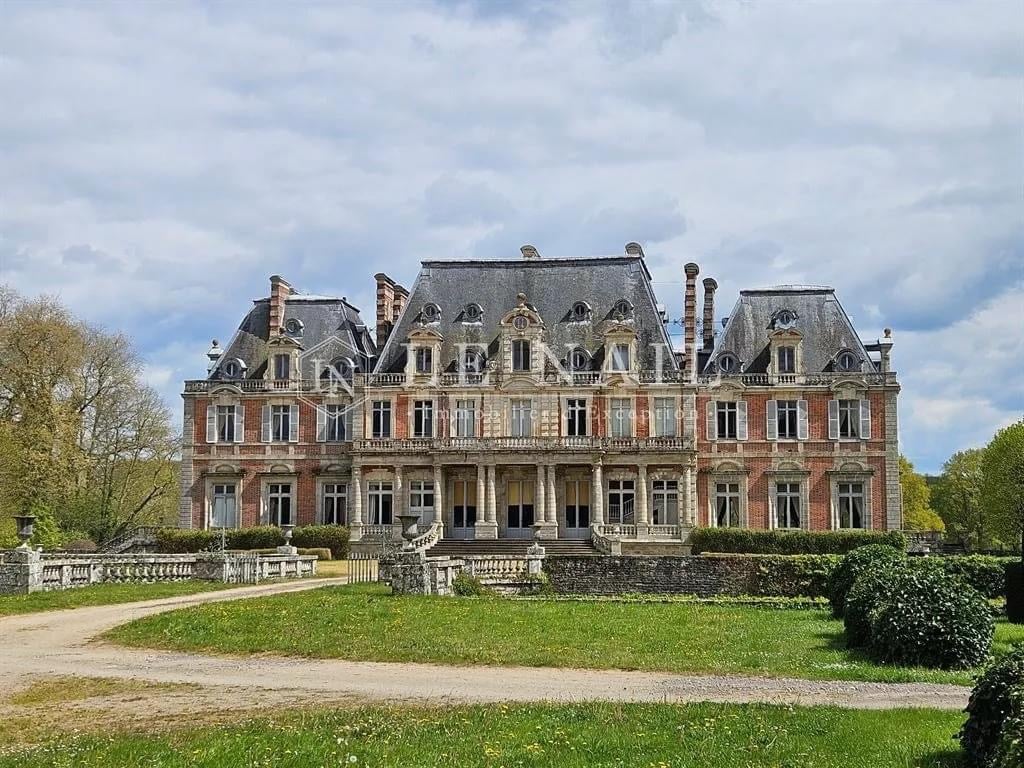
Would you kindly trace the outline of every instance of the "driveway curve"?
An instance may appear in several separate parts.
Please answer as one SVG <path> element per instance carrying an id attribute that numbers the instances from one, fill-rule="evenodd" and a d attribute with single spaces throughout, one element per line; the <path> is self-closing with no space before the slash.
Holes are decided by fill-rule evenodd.
<path id="1" fill-rule="evenodd" d="M 205 603 L 250 598 L 343 584 L 344 578 L 320 578 L 296 582 L 262 585 L 140 602 L 27 614 L 0 619 L 0 687 L 8 690 L 42 677 L 67 675 L 139 680 L 162 683 L 189 683 L 224 689 L 259 689 L 265 694 L 294 702 L 296 694 L 312 694 L 321 701 L 353 697 L 367 700 L 481 703 L 550 701 L 701 702 L 827 705 L 865 709 L 920 707 L 960 710 L 966 705 L 970 690 L 964 686 L 917 683 L 874 683 L 732 676 L 694 676 L 653 672 L 553 668 L 454 666 L 255 656 L 235 657 L 124 648 L 97 641 L 96 636 L 115 626 L 149 615 Z"/>

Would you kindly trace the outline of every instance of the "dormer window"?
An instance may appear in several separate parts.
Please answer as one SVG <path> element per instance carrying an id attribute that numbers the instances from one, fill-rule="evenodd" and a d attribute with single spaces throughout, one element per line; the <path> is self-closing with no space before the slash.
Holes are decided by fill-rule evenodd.
<path id="1" fill-rule="evenodd" d="M 483 311 L 479 304 L 473 303 L 469 303 L 464 307 L 463 314 L 463 321 L 469 323 L 481 322 Z"/>
<path id="2" fill-rule="evenodd" d="M 351 359 L 343 357 L 333 359 L 325 372 L 329 380 L 333 382 L 339 383 L 343 381 L 351 381 L 354 371 L 354 365 Z"/>
<path id="3" fill-rule="evenodd" d="M 246 366 L 244 362 L 237 358 L 226 361 L 221 368 L 222 377 L 233 379 L 243 378 L 246 370 Z"/>
<path id="4" fill-rule="evenodd" d="M 523 372 L 531 370 L 531 352 L 529 340 L 517 339 L 512 341 L 512 371 Z M 526 317 L 517 317 L 516 320 L 521 320 L 526 321 Z"/>
<path id="5" fill-rule="evenodd" d="M 773 324 L 775 328 L 791 328 L 795 323 L 797 319 L 797 315 L 792 309 L 782 309 L 777 312 L 773 319 Z"/>
<path id="6" fill-rule="evenodd" d="M 633 306 L 627 299 L 623 298 L 615 302 L 613 309 L 613 316 L 618 319 L 628 319 L 632 318 Z"/>
<path id="7" fill-rule="evenodd" d="M 621 372 L 630 370 L 630 345 L 617 343 L 612 346 L 611 363 L 611 370 Z"/>
<path id="8" fill-rule="evenodd" d="M 422 307 L 421 314 L 424 321 L 428 323 L 435 323 L 439 321 L 441 316 L 441 311 L 439 306 L 434 303 L 427 303 Z"/>
<path id="9" fill-rule="evenodd" d="M 275 380 L 286 380 L 290 379 L 291 369 L 291 356 L 288 354 L 276 354 L 273 359 L 273 371 Z"/>
<path id="10" fill-rule="evenodd" d="M 303 323 L 296 318 L 289 318 L 285 324 L 285 331 L 290 336 L 301 336 L 304 328 Z"/>
<path id="11" fill-rule="evenodd" d="M 512 324 L 515 329 L 519 331 L 523 331 L 527 329 L 529 325 L 529 319 L 523 315 L 519 315 L 513 319 Z"/>
<path id="12" fill-rule="evenodd" d="M 591 315 L 591 308 L 586 302 L 580 301 L 573 304 L 570 315 L 572 321 L 577 322 L 583 322 L 588 320 Z"/>
<path id="13" fill-rule="evenodd" d="M 777 373 L 782 374 L 792 374 L 796 372 L 796 352 L 794 347 L 790 346 L 779 346 L 776 351 L 777 365 Z"/>
<path id="14" fill-rule="evenodd" d="M 577 372 L 590 369 L 591 358 L 587 351 L 580 347 L 573 349 L 570 353 L 568 361 L 570 370 Z"/>
<path id="15" fill-rule="evenodd" d="M 725 353 L 718 357 L 717 363 L 719 371 L 724 374 L 733 374 L 738 372 L 739 366 L 738 359 L 732 353 Z"/>
<path id="16" fill-rule="evenodd" d="M 415 350 L 415 370 L 417 374 L 429 374 L 433 373 L 433 352 L 432 348 L 426 347 L 420 347 Z"/>
<path id="17" fill-rule="evenodd" d="M 836 362 L 836 367 L 838 371 L 847 372 L 851 372 L 856 371 L 859 367 L 859 362 L 856 356 L 851 351 L 843 351 L 838 356 Z"/>
<path id="18" fill-rule="evenodd" d="M 463 358 L 463 370 L 467 373 L 482 373 L 484 366 L 484 358 L 481 352 L 475 349 L 466 349 Z"/>

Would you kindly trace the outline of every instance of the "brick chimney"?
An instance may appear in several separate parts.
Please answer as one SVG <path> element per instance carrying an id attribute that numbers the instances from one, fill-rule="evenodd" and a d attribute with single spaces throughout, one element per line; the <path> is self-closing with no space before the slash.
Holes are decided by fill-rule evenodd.
<path id="1" fill-rule="evenodd" d="M 686 381 L 693 381 L 695 377 L 697 357 L 696 342 L 696 279 L 699 272 L 699 266 L 694 263 L 687 263 L 684 268 L 686 278 L 685 285 L 684 308 L 684 342 L 686 358 Z"/>
<path id="2" fill-rule="evenodd" d="M 397 325 L 398 320 L 409 298 L 409 290 L 397 283 L 394 287 L 394 296 L 392 304 L 392 325 Z"/>
<path id="3" fill-rule="evenodd" d="M 715 324 L 714 320 L 715 312 L 715 303 L 714 299 L 718 284 L 713 278 L 708 277 L 703 280 L 704 293 L 703 320 L 702 348 L 704 352 L 709 352 L 714 349 L 715 339 Z"/>
<path id="4" fill-rule="evenodd" d="M 270 279 L 271 290 L 270 295 L 268 329 L 268 339 L 282 333 L 284 323 L 286 299 L 293 292 L 290 284 L 279 275 L 272 275 Z"/>
<path id="5" fill-rule="evenodd" d="M 383 348 L 393 326 L 394 319 L 395 289 L 395 282 L 384 273 L 377 273 L 375 277 L 376 283 L 376 344 L 379 349 Z"/>

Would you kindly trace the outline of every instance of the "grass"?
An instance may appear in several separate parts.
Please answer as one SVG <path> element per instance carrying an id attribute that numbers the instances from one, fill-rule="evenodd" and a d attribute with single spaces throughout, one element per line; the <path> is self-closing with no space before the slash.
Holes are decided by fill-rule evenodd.
<path id="1" fill-rule="evenodd" d="M 722 674 L 893 682 L 912 681 L 970 683 L 971 673 L 880 666 L 844 647 L 842 625 L 823 610 L 777 610 L 768 608 L 669 603 L 590 602 L 393 596 L 377 584 L 354 587 L 337 587 L 231 603 L 216 603 L 147 617 L 111 630 L 105 638 L 127 645 L 236 654 L 272 653 L 307 657 L 363 660 L 657 670 L 682 673 Z M 996 652 L 1006 652 L 1011 641 L 1024 642 L 1024 627 L 1003 622 L 998 624 Z"/>
<path id="2" fill-rule="evenodd" d="M 575 704 L 567 705 L 464 706 L 443 708 L 383 707 L 286 714 L 272 719 L 261 718 L 240 724 L 161 734 L 114 734 L 63 739 L 0 756 L 0 767 L 133 766 L 237 768 L 257 765 L 290 766 L 447 766 L 465 768 L 476 766 L 558 766 L 562 768 L 621 766 L 748 768 L 784 766 L 791 768 L 935 768 L 957 766 L 957 749 L 951 737 L 962 724 L 962 715 L 931 710 L 858 711 L 829 708 L 793 708 L 758 705 L 666 705 Z"/>
<path id="3" fill-rule="evenodd" d="M 199 581 L 185 581 L 147 584 L 100 584 L 60 591 L 37 592 L 24 595 L 0 595 L 0 617 L 5 616 L 52 610 L 122 603 L 162 598 L 223 589 L 234 586 L 220 583 Z"/>
<path id="4" fill-rule="evenodd" d="M 50 678 L 38 681 L 10 696 L 9 703 L 16 706 L 37 706 L 83 700 L 98 697 L 164 690 L 186 689 L 191 687 L 187 684 L 169 684 L 111 678 L 71 677 Z"/>

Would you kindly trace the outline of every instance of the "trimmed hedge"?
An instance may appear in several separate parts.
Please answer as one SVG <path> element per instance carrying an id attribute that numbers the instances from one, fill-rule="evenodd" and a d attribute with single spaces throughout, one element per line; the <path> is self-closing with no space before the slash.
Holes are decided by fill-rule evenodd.
<path id="1" fill-rule="evenodd" d="M 1017 560 L 1006 564 L 1004 572 L 1007 616 L 1011 622 L 1024 625 L 1024 565 Z"/>
<path id="2" fill-rule="evenodd" d="M 818 598 L 827 596 L 829 577 L 840 561 L 839 555 L 755 555 L 758 561 L 758 576 L 756 588 L 752 591 L 754 596 L 791 598 L 802 597 Z"/>
<path id="3" fill-rule="evenodd" d="M 219 546 L 221 535 L 220 530 L 193 530 L 165 528 L 156 532 L 154 548 L 160 553 L 191 553 L 215 549 Z M 330 550 L 333 559 L 343 559 L 348 555 L 349 533 L 347 528 L 338 526 L 310 525 L 297 527 L 293 530 L 292 543 L 296 548 L 316 549 L 320 548 Z M 282 530 L 274 526 L 262 526 L 253 528 L 231 529 L 224 532 L 227 549 L 248 550 L 261 550 L 272 549 L 284 543 Z"/>
<path id="4" fill-rule="evenodd" d="M 869 612 L 871 627 L 867 645 L 868 654 L 877 662 L 947 669 L 962 669 L 979 665 L 989 656 L 994 632 L 992 613 L 984 597 L 953 575 L 938 570 L 898 569 L 893 571 L 875 605 Z"/>
<path id="5" fill-rule="evenodd" d="M 322 561 L 329 561 L 333 560 L 332 554 L 330 550 L 326 548 L 304 548 L 296 547 L 297 555 L 315 555 Z M 239 552 L 252 554 L 269 555 L 277 554 L 276 548 L 263 548 L 265 549 L 243 550 L 234 550 Z"/>
<path id="6" fill-rule="evenodd" d="M 871 544 L 885 544 L 906 552 L 906 540 L 902 533 L 895 531 L 880 532 L 874 531 L 823 531 L 819 532 L 803 531 L 755 530 L 740 528 L 697 528 L 692 532 L 689 540 L 694 554 L 709 553 L 780 554 L 845 554 L 854 549 Z"/>
<path id="7" fill-rule="evenodd" d="M 831 574 L 829 580 L 829 597 L 834 617 L 841 618 L 844 614 L 844 608 L 847 595 L 860 575 L 906 561 L 906 553 L 889 546 L 878 544 L 873 544 L 858 548 L 845 555 Z"/>
<path id="8" fill-rule="evenodd" d="M 993 556 L 989 555 L 963 555 L 938 558 L 948 573 L 958 576 L 987 598 L 999 598 L 1007 595 L 1006 569 L 1008 564 L 1020 562 L 1019 558 Z M 932 560 L 937 558 L 927 557 L 922 560 Z"/>
<path id="9" fill-rule="evenodd" d="M 1002 736 L 1008 721 L 1013 719 L 1014 697 L 1024 695 L 1024 645 L 1017 645 L 1014 650 L 988 666 L 976 682 L 966 709 L 968 718 L 958 736 L 969 765 L 983 768 L 992 765 L 1000 751 L 1009 752 L 1010 744 L 1001 749 Z"/>

